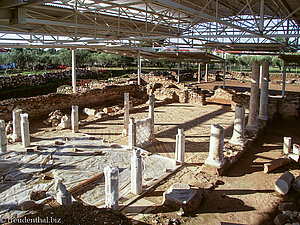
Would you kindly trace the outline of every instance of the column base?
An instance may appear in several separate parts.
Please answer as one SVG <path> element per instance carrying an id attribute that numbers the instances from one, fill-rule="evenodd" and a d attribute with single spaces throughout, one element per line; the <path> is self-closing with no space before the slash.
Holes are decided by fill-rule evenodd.
<path id="1" fill-rule="evenodd" d="M 206 159 L 204 164 L 207 165 L 217 168 L 221 168 L 224 164 L 225 163 L 225 159 L 219 160 L 215 160 L 208 158 Z"/>
<path id="2" fill-rule="evenodd" d="M 241 139 L 235 138 L 231 138 L 228 143 L 234 145 L 238 145 L 244 147 L 245 147 L 248 141 L 247 139 Z"/>
<path id="3" fill-rule="evenodd" d="M 258 118 L 259 120 L 263 120 L 267 121 L 268 120 L 268 116 L 266 115 L 261 115 L 263 116 L 259 115 Z"/>

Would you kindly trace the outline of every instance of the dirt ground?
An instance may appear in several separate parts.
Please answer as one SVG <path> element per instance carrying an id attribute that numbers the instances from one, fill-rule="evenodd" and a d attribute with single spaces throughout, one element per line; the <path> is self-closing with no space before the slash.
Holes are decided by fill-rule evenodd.
<path id="1" fill-rule="evenodd" d="M 154 153 L 174 159 L 175 143 L 175 138 L 178 128 L 184 128 L 186 137 L 186 164 L 168 179 L 163 181 L 158 187 L 133 204 L 123 209 L 122 213 L 133 219 L 133 223 L 150 224 L 176 224 L 178 221 L 183 224 L 271 224 L 277 212 L 277 206 L 280 201 L 291 201 L 297 203 L 300 208 L 300 199 L 298 195 L 292 192 L 285 196 L 278 195 L 274 189 L 274 184 L 284 171 L 288 170 L 296 176 L 299 176 L 300 168 L 298 164 L 292 163 L 275 170 L 268 174 L 263 174 L 263 163 L 267 162 L 282 156 L 282 143 L 284 135 L 292 137 L 292 142 L 300 144 L 300 121 L 278 120 L 270 122 L 265 130 L 243 157 L 222 176 L 210 175 L 201 171 L 201 167 L 208 154 L 208 148 L 211 124 L 217 123 L 225 128 L 225 144 L 232 135 L 234 113 L 229 106 L 219 105 L 209 105 L 203 106 L 184 103 L 174 103 L 155 108 L 155 142 L 144 149 Z M 204 190 L 203 198 L 199 210 L 192 215 L 180 217 L 180 213 L 161 206 L 163 193 L 175 182 L 184 182 Z M 122 137 L 123 123 L 123 116 L 96 122 L 80 127 L 80 132 L 102 138 L 110 143 L 115 143 L 127 145 L 127 137 Z M 250 83 L 241 83 L 237 81 L 225 81 L 228 87 L 242 88 L 250 91 Z M 43 131 L 56 133 L 48 128 L 46 130 L 40 122 L 31 124 L 31 131 Z M 213 89 L 222 86 L 222 82 L 214 82 L 205 84 L 198 84 L 202 89 Z M 148 116 L 147 110 L 131 114 L 137 121 Z M 300 92 L 300 84 L 287 84 L 286 91 Z M 281 95 L 281 86 L 278 84 L 271 84 L 270 89 Z M 56 134 L 61 135 L 61 131 Z"/>

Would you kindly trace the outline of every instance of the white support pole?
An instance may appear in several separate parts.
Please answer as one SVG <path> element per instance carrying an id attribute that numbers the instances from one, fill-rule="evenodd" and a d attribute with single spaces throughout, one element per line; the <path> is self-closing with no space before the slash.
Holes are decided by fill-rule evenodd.
<path id="1" fill-rule="evenodd" d="M 14 142 L 22 140 L 21 139 L 21 133 L 20 120 L 20 116 L 22 112 L 22 110 L 20 109 L 15 109 L 12 111 L 13 123 L 13 133 L 12 138 Z"/>
<path id="2" fill-rule="evenodd" d="M 30 136 L 29 125 L 28 114 L 26 113 L 20 115 L 21 119 L 20 126 L 21 124 L 21 134 L 22 146 L 25 148 L 30 146 Z"/>
<path id="3" fill-rule="evenodd" d="M 264 27 L 264 0 L 260 0 L 260 18 L 259 29 L 262 34 Z"/>
<path id="4" fill-rule="evenodd" d="M 246 143 L 246 140 L 244 135 L 245 129 L 245 107 L 241 105 L 236 105 L 235 114 L 234 126 L 232 138 L 230 139 L 229 143 L 235 145 L 239 145 L 244 147 Z"/>
<path id="5" fill-rule="evenodd" d="M 78 116 L 79 118 L 78 113 L 78 106 L 76 105 L 72 105 L 71 119 L 72 127 L 72 131 L 73 133 L 77 133 L 78 131 L 78 121 L 79 120 Z"/>
<path id="6" fill-rule="evenodd" d="M 176 134 L 176 139 L 175 156 L 175 160 L 176 162 L 180 162 L 182 164 L 184 163 L 185 149 L 185 140 L 184 129 L 180 129 L 179 127 L 178 132 L 177 136 Z"/>
<path id="7" fill-rule="evenodd" d="M 260 100 L 259 117 L 257 117 L 261 120 L 268 120 L 268 100 L 269 90 L 268 86 L 269 76 L 269 63 L 267 62 L 263 62 L 262 64 L 262 68 L 261 89 Z"/>
<path id="8" fill-rule="evenodd" d="M 252 66 L 252 72 L 251 87 L 250 102 L 249 111 L 248 122 L 246 128 L 246 130 L 250 131 L 254 131 L 254 132 L 258 130 L 258 122 L 257 118 L 258 104 L 258 100 L 259 92 L 258 83 L 260 71 L 260 65 L 258 61 L 253 61 Z"/>
<path id="9" fill-rule="evenodd" d="M 76 91 L 76 49 L 73 49 L 71 50 L 72 54 L 72 86 L 73 92 L 75 95 Z"/>
<path id="10" fill-rule="evenodd" d="M 286 66 L 284 63 L 283 70 L 283 77 L 282 92 L 282 97 L 286 96 L 285 95 L 285 91 L 286 81 Z"/>
<path id="11" fill-rule="evenodd" d="M 207 159 L 205 160 L 205 164 L 214 167 L 221 168 L 225 161 L 224 158 L 223 148 L 224 146 L 224 128 L 221 126 L 217 124 L 212 124 L 211 127 L 210 143 L 209 148 L 209 155 Z"/>
<path id="12" fill-rule="evenodd" d="M 140 49 L 138 52 L 138 85 L 141 85 L 141 58 Z"/>
<path id="13" fill-rule="evenodd" d="M 151 120 L 151 131 L 150 140 L 153 140 L 154 138 L 154 97 L 151 93 L 149 96 L 149 109 L 148 116 Z"/>
<path id="14" fill-rule="evenodd" d="M 129 121 L 129 113 L 130 109 L 129 100 L 129 93 L 124 93 L 124 133 L 126 137 L 128 135 Z"/>
<path id="15" fill-rule="evenodd" d="M 133 155 L 131 159 L 131 192 L 136 195 L 142 193 L 142 159 L 140 153 L 140 149 L 133 149 Z"/>
<path id="16" fill-rule="evenodd" d="M 105 180 L 105 207 L 110 208 L 116 210 L 118 210 L 119 192 L 119 172 L 118 168 L 114 167 L 107 166 L 104 168 Z"/>
<path id="17" fill-rule="evenodd" d="M 0 120 L 0 152 L 7 152 L 7 139 L 5 126 L 5 122 L 4 120 Z"/>
<path id="18" fill-rule="evenodd" d="M 135 120 L 134 118 L 130 118 L 129 128 L 128 143 L 129 148 L 134 148 L 132 147 L 136 146 L 136 125 Z"/>

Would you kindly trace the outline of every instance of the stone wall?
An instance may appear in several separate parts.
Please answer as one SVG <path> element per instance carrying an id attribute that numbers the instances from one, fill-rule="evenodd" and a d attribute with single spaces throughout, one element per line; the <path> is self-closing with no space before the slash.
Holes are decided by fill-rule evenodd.
<path id="1" fill-rule="evenodd" d="M 287 94 L 286 98 L 270 97 L 269 96 L 268 113 L 268 118 L 271 119 L 276 115 L 286 118 L 291 119 L 295 119 L 300 117 L 300 94 Z M 226 88 L 224 89 L 220 88 L 215 91 L 213 96 L 207 99 L 207 101 L 211 102 L 224 103 L 231 104 L 232 109 L 235 109 L 236 104 L 244 105 L 246 109 L 249 109 L 250 96 L 249 92 L 240 93 L 235 91 L 231 89 Z"/>
<path id="2" fill-rule="evenodd" d="M 64 80 L 71 79 L 71 71 L 69 70 L 63 70 L 61 71 L 57 71 L 48 73 L 36 74 L 23 75 L 9 76 L 0 76 L 0 88 L 15 88 L 25 86 L 36 86 L 50 82 L 61 80 Z M 90 70 L 81 69 L 77 69 L 77 78 L 86 77 L 97 77 L 98 74 Z"/>
<path id="3" fill-rule="evenodd" d="M 88 91 L 84 93 L 70 94 L 53 94 L 43 95 L 35 97 L 8 99 L 0 102 L 0 119 L 8 120 L 12 120 L 12 110 L 15 108 L 21 108 L 25 112 L 29 114 L 30 118 L 35 118 L 43 116 L 49 114 L 49 113 L 58 109 L 62 110 L 67 109 L 71 109 L 71 105 L 77 105 L 81 108 L 90 106 L 101 105 L 109 105 L 119 100 L 123 100 L 124 92 L 130 93 L 130 96 L 141 99 L 147 99 L 147 94 L 143 89 L 139 89 L 135 83 L 130 85 L 115 85 L 107 86 L 101 89 L 95 89 Z"/>

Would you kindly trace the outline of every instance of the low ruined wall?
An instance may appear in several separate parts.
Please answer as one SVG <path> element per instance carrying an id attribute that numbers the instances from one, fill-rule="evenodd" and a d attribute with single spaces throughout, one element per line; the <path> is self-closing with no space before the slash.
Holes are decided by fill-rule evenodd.
<path id="1" fill-rule="evenodd" d="M 136 84 L 129 85 L 115 85 L 107 86 L 101 89 L 95 89 L 88 91 L 84 93 L 70 94 L 51 94 L 34 97 L 12 99 L 8 99 L 0 102 L 0 119 L 8 120 L 12 120 L 12 110 L 15 108 L 21 108 L 25 112 L 29 114 L 30 118 L 34 118 L 42 116 L 47 114 L 58 109 L 62 110 L 67 109 L 71 109 L 71 105 L 77 105 L 81 108 L 96 105 L 104 105 L 114 101 L 122 101 L 125 92 L 131 93 L 129 95 L 140 99 L 147 98 L 146 91 L 140 90 Z"/>
<path id="2" fill-rule="evenodd" d="M 71 71 L 69 70 L 61 70 L 63 71 L 58 71 L 46 73 L 38 74 L 21 75 L 11 76 L 0 76 L 0 88 L 15 88 L 25 86 L 36 86 L 50 82 L 56 81 L 63 80 L 71 79 Z M 83 69 L 78 69 L 76 70 L 77 78 L 86 77 L 96 77 L 98 74 L 92 71 Z"/>
<path id="3" fill-rule="evenodd" d="M 268 110 L 268 118 L 271 119 L 276 115 L 289 119 L 295 119 L 300 117 L 300 95 L 294 94 L 287 94 L 286 98 L 279 98 L 269 97 Z M 222 101 L 231 104 L 233 110 L 237 104 L 244 105 L 246 109 L 249 109 L 250 95 L 248 92 L 242 93 L 237 92 L 231 89 L 225 88 L 226 89 L 218 88 L 213 96 L 206 100 L 213 102 L 218 102 Z"/>
<path id="4" fill-rule="evenodd" d="M 177 82 L 167 78 L 166 77 L 156 76 L 147 75 L 142 77 L 145 81 L 147 83 L 146 85 L 148 92 L 153 92 L 156 98 L 161 99 L 169 98 L 173 100 L 175 102 L 187 103 L 200 104 L 205 104 L 205 96 L 206 92 L 204 91 L 191 89 L 181 83 L 178 84 Z"/>

